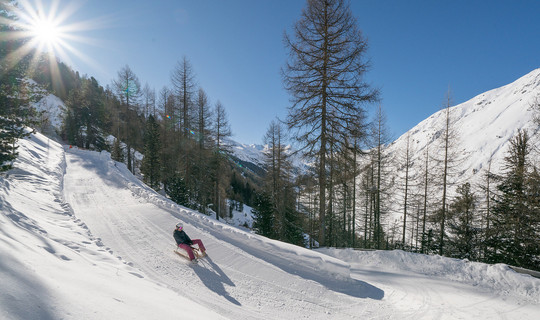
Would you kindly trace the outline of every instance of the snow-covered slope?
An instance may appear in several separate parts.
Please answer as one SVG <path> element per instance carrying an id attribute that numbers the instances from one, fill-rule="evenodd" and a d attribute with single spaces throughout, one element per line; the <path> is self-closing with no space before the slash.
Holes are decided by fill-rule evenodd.
<path id="1" fill-rule="evenodd" d="M 463 103 L 450 108 L 451 127 L 455 133 L 453 142 L 455 153 L 451 160 L 456 160 L 449 181 L 451 185 L 450 195 L 455 194 L 455 188 L 459 185 L 469 181 L 473 186 L 482 183 L 491 161 L 491 173 L 502 173 L 502 165 L 510 144 L 510 140 L 514 137 L 518 130 L 526 130 L 531 138 L 531 142 L 540 148 L 539 127 L 533 123 L 533 112 L 531 105 L 540 95 L 540 69 L 537 69 L 507 85 L 481 94 Z M 440 167 L 436 168 L 436 158 L 442 159 L 442 143 L 435 138 L 442 135 L 447 112 L 443 109 L 435 113 L 401 136 L 388 147 L 388 151 L 401 169 L 397 170 L 396 188 L 392 193 L 396 205 L 393 209 L 397 218 L 404 211 L 398 207 L 402 206 L 404 178 L 404 155 L 407 144 L 407 138 L 410 134 L 410 150 L 412 166 L 409 173 L 410 177 L 416 177 L 417 184 L 422 181 L 425 165 L 426 149 L 429 149 L 429 157 L 431 174 L 442 171 Z"/>
<path id="2" fill-rule="evenodd" d="M 491 267 L 464 261 L 394 252 L 329 251 L 335 257 L 266 239 L 221 223 L 172 203 L 141 183 L 122 165 L 110 160 L 109 154 L 66 148 L 38 134 L 20 142 L 20 157 L 15 168 L 0 178 L 1 211 L 0 216 L 0 312 L 1 319 L 240 319 L 449 319 L 504 318 L 537 319 L 540 315 L 540 280 L 513 272 L 503 265 Z M 173 253 L 172 230 L 177 221 L 182 221 L 191 238 L 202 238 L 210 256 L 197 264 L 191 264 Z"/>
<path id="3" fill-rule="evenodd" d="M 264 167 L 264 156 L 265 146 L 257 144 L 243 144 L 235 141 L 229 138 L 226 143 L 230 146 L 234 156 L 238 158 L 239 160 L 252 163 L 260 167 Z"/>
<path id="4" fill-rule="evenodd" d="M 15 163 L 15 168 L 0 178 L 0 319 L 154 319 L 165 318 L 174 319 L 179 313 L 170 306 L 181 305 L 185 311 L 185 319 L 221 319 L 218 314 L 176 293 L 162 284 L 149 279 L 137 268 L 111 254 L 112 250 L 92 234 L 87 225 L 76 216 L 68 203 L 64 200 L 63 177 L 66 166 L 63 147 L 41 135 L 37 134 L 20 142 L 20 157 Z"/>
<path id="5" fill-rule="evenodd" d="M 493 160 L 492 169 L 496 172 L 500 170 L 501 162 L 508 150 L 509 141 L 514 137 L 518 130 L 527 130 L 530 136 L 536 137 L 539 128 L 533 123 L 533 112 L 531 106 L 535 99 L 540 97 L 540 69 L 537 69 L 510 84 L 481 94 L 468 101 L 451 108 L 451 117 L 454 129 L 457 133 L 457 148 L 461 150 L 464 160 L 461 166 L 462 175 L 457 179 L 464 181 L 486 169 L 491 158 Z M 409 131 L 412 144 L 417 158 L 421 158 L 424 150 L 442 130 L 445 119 L 445 111 L 441 110 L 420 123 Z M 393 149 L 403 149 L 406 144 L 407 132 L 392 144 Z M 423 161 L 417 161 L 420 165 Z M 431 149 L 436 152 L 436 148 Z"/>
<path id="6" fill-rule="evenodd" d="M 230 139 L 227 142 L 231 148 L 232 154 L 236 159 L 240 160 L 241 164 L 246 166 L 256 173 L 261 174 L 266 170 L 265 158 L 265 154 L 268 153 L 268 145 L 250 144 L 249 145 L 240 143 Z M 306 171 L 309 166 L 301 154 L 295 152 L 294 148 L 290 145 L 285 146 L 285 152 L 293 167 L 293 171 L 298 173 Z"/>

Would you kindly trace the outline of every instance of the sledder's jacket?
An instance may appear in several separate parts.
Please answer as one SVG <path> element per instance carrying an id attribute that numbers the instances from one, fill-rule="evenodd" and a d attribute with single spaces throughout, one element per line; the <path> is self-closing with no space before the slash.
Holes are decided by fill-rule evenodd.
<path id="1" fill-rule="evenodd" d="M 193 243 L 189 236 L 182 230 L 182 231 L 175 230 L 173 234 L 175 240 L 178 245 L 183 244 L 192 245 Z"/>

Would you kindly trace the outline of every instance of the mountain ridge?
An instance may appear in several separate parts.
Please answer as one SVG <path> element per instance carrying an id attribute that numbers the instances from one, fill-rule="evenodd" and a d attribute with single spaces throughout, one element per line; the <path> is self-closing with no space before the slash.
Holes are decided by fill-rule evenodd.
<path id="1" fill-rule="evenodd" d="M 509 149 L 511 140 L 519 130 L 527 130 L 534 150 L 540 148 L 539 131 L 540 127 L 534 123 L 534 112 L 532 108 L 533 102 L 540 97 L 540 67 L 508 84 L 482 93 L 460 104 L 450 107 L 451 126 L 458 135 L 455 151 L 455 158 L 459 159 L 460 165 L 459 170 L 449 177 L 448 199 L 452 200 L 456 193 L 456 187 L 467 182 L 477 191 L 479 186 L 484 184 L 487 171 L 497 174 L 503 173 L 504 159 Z M 407 146 L 407 137 L 410 137 L 411 153 L 409 177 L 421 177 L 425 171 L 426 155 L 426 147 L 430 154 L 428 158 L 430 174 L 433 174 L 434 157 L 441 152 L 437 145 L 440 136 L 444 127 L 445 115 L 445 109 L 441 109 L 422 121 L 388 145 L 387 150 L 388 154 L 395 159 L 400 158 Z M 399 224 L 403 221 L 404 193 L 402 186 L 405 179 L 405 170 L 397 170 L 395 175 L 397 184 L 392 191 L 394 200 L 389 209 L 389 220 Z M 432 186 L 431 192 L 438 193 L 442 191 L 442 187 Z M 483 204 L 485 196 L 476 191 L 480 204 Z M 417 194 L 424 192 L 420 190 L 416 190 Z"/>

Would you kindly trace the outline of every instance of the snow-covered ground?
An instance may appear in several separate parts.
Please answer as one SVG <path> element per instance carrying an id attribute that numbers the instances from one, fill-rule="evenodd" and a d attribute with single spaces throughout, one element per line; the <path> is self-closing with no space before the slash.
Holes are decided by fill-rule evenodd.
<path id="1" fill-rule="evenodd" d="M 38 134 L 20 142 L 20 156 L 15 168 L 0 178 L 0 319 L 344 319 L 540 319 L 540 280 L 514 272 L 504 265 L 488 265 L 452 259 L 393 251 L 389 252 L 321 249 L 313 251 L 267 239 L 217 221 L 174 204 L 147 187 L 129 173 L 125 166 L 110 160 L 109 154 L 66 148 Z M 202 239 L 210 255 L 195 265 L 173 253 L 172 230 L 178 221 L 184 222 L 184 228 L 191 237 Z"/>

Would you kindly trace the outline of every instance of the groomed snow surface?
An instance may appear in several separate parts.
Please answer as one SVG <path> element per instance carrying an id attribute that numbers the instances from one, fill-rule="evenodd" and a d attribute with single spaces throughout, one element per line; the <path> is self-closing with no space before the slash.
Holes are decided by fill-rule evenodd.
<path id="1" fill-rule="evenodd" d="M 0 319 L 521 319 L 540 319 L 540 280 L 514 272 L 505 265 L 491 265 L 397 251 L 364 251 L 325 249 L 313 251 L 267 239 L 217 221 L 179 206 L 164 198 L 134 178 L 124 166 L 111 160 L 109 154 L 73 149 L 62 146 L 39 134 L 21 141 L 16 167 L 0 178 Z M 180 220 L 191 238 L 201 238 L 210 255 L 195 265 L 174 254 L 173 227 Z"/>

